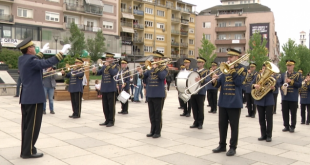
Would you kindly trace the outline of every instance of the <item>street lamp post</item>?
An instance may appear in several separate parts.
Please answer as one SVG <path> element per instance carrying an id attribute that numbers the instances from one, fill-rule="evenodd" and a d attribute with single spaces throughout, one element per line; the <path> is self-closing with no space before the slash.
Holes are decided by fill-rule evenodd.
<path id="1" fill-rule="evenodd" d="M 61 39 L 60 36 L 53 36 L 54 39 L 56 43 L 56 49 L 55 56 L 57 53 L 57 46 L 58 38 L 60 40 Z M 59 64 L 60 63 L 57 63 L 57 69 Z"/>

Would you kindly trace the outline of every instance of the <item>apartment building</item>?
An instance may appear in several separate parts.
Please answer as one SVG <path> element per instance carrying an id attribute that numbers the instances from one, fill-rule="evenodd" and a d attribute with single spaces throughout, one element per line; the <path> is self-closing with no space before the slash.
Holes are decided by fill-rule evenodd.
<path id="1" fill-rule="evenodd" d="M 215 6 L 204 10 L 199 13 L 196 19 L 196 37 L 195 41 L 197 46 L 195 50 L 197 52 L 200 46 L 200 41 L 204 33 L 208 40 L 217 47 L 215 52 L 217 55 L 216 61 L 220 62 L 228 60 L 226 56 L 225 58 L 227 48 L 232 48 L 236 49 L 240 51 L 244 54 L 249 48 L 249 40 L 253 33 L 259 31 L 263 38 L 267 39 L 267 43 L 266 47 L 269 49 L 268 55 L 271 60 L 275 62 L 278 61 L 279 55 L 279 42 L 277 38 L 277 34 L 275 31 L 275 22 L 274 15 L 270 8 L 266 6 L 260 4 L 260 0 L 221 0 L 222 5 Z"/>
<path id="2" fill-rule="evenodd" d="M 120 43 L 118 27 L 118 1 L 110 0 L 43 0 L 0 0 L 0 36 L 3 47 L 10 47 L 14 48 L 19 42 L 28 37 L 32 37 L 36 45 L 40 47 L 49 41 L 50 45 L 50 50 L 45 51 L 45 54 L 55 54 L 57 48 L 60 49 L 62 47 L 60 42 L 69 36 L 70 23 L 74 22 L 78 27 L 81 30 L 85 33 L 85 38 L 93 38 L 98 30 L 102 30 L 106 39 L 106 47 L 109 52 L 120 52 Z"/>
<path id="3" fill-rule="evenodd" d="M 153 51 L 157 50 L 163 53 L 167 57 L 174 58 L 174 59 L 182 57 L 195 57 L 195 24 L 196 18 L 195 9 L 195 5 L 183 2 L 179 0 L 120 0 L 120 8 L 119 13 L 120 17 L 119 22 L 121 26 L 119 26 L 120 36 L 122 39 L 122 54 L 126 55 L 129 59 L 133 60 L 134 57 L 146 56 L 151 55 Z"/>

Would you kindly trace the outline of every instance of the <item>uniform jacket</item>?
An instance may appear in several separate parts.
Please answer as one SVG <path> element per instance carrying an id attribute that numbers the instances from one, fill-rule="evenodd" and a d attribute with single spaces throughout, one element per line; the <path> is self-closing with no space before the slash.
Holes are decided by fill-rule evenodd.
<path id="1" fill-rule="evenodd" d="M 18 60 L 18 68 L 19 68 L 22 87 L 20 99 L 20 103 L 23 104 L 33 104 L 42 103 L 46 102 L 46 99 L 42 81 L 42 77 L 43 69 L 50 67 L 58 63 L 59 61 L 56 56 L 46 59 L 41 59 L 37 56 L 33 55 L 25 54 L 21 56 L 20 56 Z"/>
<path id="2" fill-rule="evenodd" d="M 211 84 L 213 83 L 209 83 L 206 87 L 207 90 L 218 90 L 218 88 L 216 88 Z M 209 76 L 206 78 L 207 83 L 208 82 L 212 80 L 212 78 L 213 74 Z M 222 71 L 219 70 L 215 71 L 215 74 L 219 75 L 221 72 Z M 207 73 L 208 75 L 210 73 L 210 69 Z"/>
<path id="3" fill-rule="evenodd" d="M 83 82 L 84 72 L 81 70 L 72 70 L 65 75 L 66 78 L 70 78 L 70 80 L 68 90 L 70 93 L 79 92 L 83 93 Z"/>
<path id="4" fill-rule="evenodd" d="M 147 93 L 147 97 L 150 98 L 162 98 L 166 97 L 165 88 L 164 82 L 166 77 L 168 73 L 168 66 L 162 65 L 161 65 L 154 69 L 153 67 L 152 69 L 145 72 L 142 77 L 144 80 L 144 82 L 147 81 L 147 85 L 146 87 Z"/>
<path id="5" fill-rule="evenodd" d="M 245 89 L 245 93 L 251 93 L 252 87 L 251 89 L 251 84 L 254 79 L 254 78 L 257 74 L 256 70 L 254 73 L 248 73 L 247 71 L 247 74 L 245 78 L 244 85 Z"/>
<path id="6" fill-rule="evenodd" d="M 193 69 L 194 71 L 199 73 L 200 77 L 201 78 L 205 77 L 207 74 L 208 70 L 204 69 L 202 69 L 202 70 L 198 72 L 198 68 L 195 68 Z M 198 93 L 196 94 L 201 95 L 206 95 L 206 85 L 204 88 L 200 89 Z M 208 82 L 207 79 L 204 79 L 204 80 L 200 82 L 200 86 L 202 86 Z"/>
<path id="7" fill-rule="evenodd" d="M 127 71 L 130 69 L 124 69 L 121 77 L 121 73 L 119 71 L 118 79 L 121 79 L 122 77 L 126 77 L 128 78 L 124 78 L 122 82 L 122 80 L 118 81 L 118 83 L 119 87 L 122 87 L 123 82 L 125 85 L 124 90 L 127 91 L 129 90 L 130 80 L 130 72 Z M 124 89 L 120 88 L 119 88 L 120 90 L 120 91 Z"/>
<path id="8" fill-rule="evenodd" d="M 300 88 L 302 84 L 302 79 L 300 73 L 296 72 L 294 72 L 291 74 L 286 76 L 292 80 L 288 87 L 287 88 L 287 95 L 283 95 L 283 90 L 281 90 L 282 98 L 282 100 L 289 101 L 298 101 L 298 88 Z M 286 72 L 281 74 L 280 85 L 281 89 L 285 81 L 285 76 Z"/>
<path id="9" fill-rule="evenodd" d="M 236 64 L 234 68 L 235 69 L 231 69 L 230 73 L 221 75 L 218 80 L 217 79 L 213 85 L 213 86 L 217 88 L 221 87 L 218 106 L 220 107 L 227 108 L 243 108 L 242 91 L 242 84 L 245 78 L 247 72 L 246 68 L 242 65 L 240 64 Z"/>
<path id="10" fill-rule="evenodd" d="M 118 73 L 119 69 L 119 65 L 117 64 L 112 64 L 108 66 L 104 65 L 100 70 L 99 69 L 96 75 L 102 75 L 101 87 L 100 91 L 104 93 L 112 92 L 116 92 L 117 90 L 116 86 L 116 82 L 113 78 L 113 76 L 114 76 Z"/>
<path id="11" fill-rule="evenodd" d="M 254 98 L 254 104 L 261 106 L 270 106 L 274 105 L 275 102 L 274 101 L 273 90 L 271 90 L 260 100 L 255 100 Z M 261 78 L 261 74 L 257 74 L 253 79 L 253 80 L 250 85 L 251 89 L 252 90 L 256 89 L 254 88 L 253 85 L 258 83 L 259 82 Z"/>
<path id="12" fill-rule="evenodd" d="M 307 82 L 303 85 L 302 86 L 300 90 L 300 104 L 310 104 L 310 82 Z"/>

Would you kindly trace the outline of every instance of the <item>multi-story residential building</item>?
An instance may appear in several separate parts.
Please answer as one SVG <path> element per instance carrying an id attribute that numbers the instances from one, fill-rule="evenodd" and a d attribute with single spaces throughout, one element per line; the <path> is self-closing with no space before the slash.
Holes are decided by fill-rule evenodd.
<path id="1" fill-rule="evenodd" d="M 130 58 L 138 56 L 146 56 L 151 55 L 153 51 L 157 50 L 163 53 L 167 57 L 175 58 L 184 57 L 194 57 L 195 53 L 195 23 L 196 15 L 194 11 L 194 5 L 177 0 L 121 0 L 121 6 L 119 23 L 122 25 L 119 28 L 122 41 L 122 53 L 124 53 Z"/>
<path id="2" fill-rule="evenodd" d="M 217 47 L 215 52 L 217 55 L 216 62 L 225 61 L 228 59 L 225 57 L 227 48 L 234 48 L 240 51 L 244 54 L 249 48 L 249 40 L 253 33 L 259 31 L 263 38 L 267 39 L 268 56 L 272 61 L 276 61 L 278 57 L 275 54 L 279 46 L 277 40 L 277 36 L 275 30 L 275 21 L 273 12 L 267 6 L 261 5 L 259 0 L 221 0 L 222 5 L 215 6 L 204 10 L 200 12 L 196 19 L 196 37 L 195 41 L 197 44 L 195 52 L 197 52 L 200 46 L 200 41 L 204 33 L 206 37 L 209 41 Z"/>
<path id="3" fill-rule="evenodd" d="M 93 38 L 98 30 L 102 30 L 103 33 L 106 40 L 106 45 L 107 51 L 120 53 L 120 40 L 118 34 L 118 1 L 108 0 L 100 1 L 102 0 L 35 0 L 37 1 L 29 0 L 0 0 L 0 31 L 1 41 L 4 47 L 14 47 L 25 38 L 32 37 L 38 47 L 39 47 L 48 42 L 50 43 L 50 49 L 45 54 L 55 54 L 58 46 L 58 49 L 62 47 L 60 42 L 70 35 L 69 31 L 70 23 L 74 22 L 78 27 L 81 30 L 85 33 L 85 38 Z"/>

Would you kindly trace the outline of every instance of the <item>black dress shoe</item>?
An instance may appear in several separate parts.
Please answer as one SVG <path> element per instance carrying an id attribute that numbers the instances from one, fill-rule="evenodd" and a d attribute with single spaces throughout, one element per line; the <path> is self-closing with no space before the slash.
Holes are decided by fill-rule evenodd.
<path id="1" fill-rule="evenodd" d="M 38 158 L 43 157 L 43 153 L 35 153 L 37 154 L 28 155 L 30 156 L 26 155 L 28 156 L 24 155 L 22 155 L 20 156 L 24 159 L 33 158 Z"/>
<path id="2" fill-rule="evenodd" d="M 74 119 L 80 118 L 80 116 L 72 116 L 73 120 Z"/>
<path id="3" fill-rule="evenodd" d="M 272 141 L 271 137 L 267 137 L 266 142 L 271 142 Z"/>
<path id="4" fill-rule="evenodd" d="M 69 118 L 73 118 L 73 115 L 70 115 Z"/>
<path id="5" fill-rule="evenodd" d="M 181 116 L 186 116 L 186 114 L 184 113 L 182 114 L 179 115 Z"/>
<path id="6" fill-rule="evenodd" d="M 198 126 L 197 125 L 194 125 L 190 126 L 190 128 L 198 128 Z"/>
<path id="7" fill-rule="evenodd" d="M 306 124 L 307 125 L 309 125 L 308 121 Z"/>
<path id="8" fill-rule="evenodd" d="M 102 126 L 107 125 L 107 124 L 106 120 L 104 123 L 101 123 L 98 125 Z"/>
<path id="9" fill-rule="evenodd" d="M 123 111 L 119 111 L 121 112 L 118 112 L 118 114 L 123 114 Z"/>
<path id="10" fill-rule="evenodd" d="M 290 128 L 289 131 L 289 132 L 293 133 L 294 132 L 294 128 Z"/>
<path id="11" fill-rule="evenodd" d="M 113 123 L 109 123 L 105 126 L 107 127 L 111 127 L 115 125 Z"/>
<path id="12" fill-rule="evenodd" d="M 185 109 L 182 107 L 178 107 L 178 109 Z"/>
<path id="13" fill-rule="evenodd" d="M 262 137 L 258 138 L 258 141 L 262 141 L 268 139 L 265 137 Z"/>
<path id="14" fill-rule="evenodd" d="M 200 126 L 199 124 L 198 129 L 202 129 L 203 128 L 201 124 Z"/>
<path id="15" fill-rule="evenodd" d="M 208 113 L 212 113 L 214 112 L 210 110 L 209 112 L 208 110 Z"/>
<path id="16" fill-rule="evenodd" d="M 305 124 L 305 122 L 301 122 L 301 124 Z"/>
<path id="17" fill-rule="evenodd" d="M 218 112 L 216 111 L 211 112 L 214 113 L 214 114 Z"/>
<path id="18" fill-rule="evenodd" d="M 250 115 L 246 115 L 246 117 L 252 117 Z"/>
<path id="19" fill-rule="evenodd" d="M 227 151 L 226 156 L 234 156 L 236 154 L 236 150 L 232 148 L 230 148 L 228 152 Z"/>
<path id="20" fill-rule="evenodd" d="M 219 146 L 211 151 L 213 151 L 213 153 L 227 152 L 226 151 L 226 147 L 223 147 Z"/>
<path id="21" fill-rule="evenodd" d="M 162 136 L 159 134 L 155 134 L 151 137 L 156 138 L 158 138 Z"/>
<path id="22" fill-rule="evenodd" d="M 251 118 L 255 118 L 255 115 L 252 115 Z"/>
<path id="23" fill-rule="evenodd" d="M 290 130 L 287 128 L 285 128 L 281 131 L 286 132 Z"/>
<path id="24" fill-rule="evenodd" d="M 129 112 L 125 111 L 121 114 L 129 114 L 127 113 Z"/>
<path id="25" fill-rule="evenodd" d="M 145 136 L 149 137 L 153 137 L 154 133 L 150 133 Z"/>
<path id="26" fill-rule="evenodd" d="M 186 113 L 186 117 L 190 117 L 190 113 L 188 113 L 187 115 Z"/>

